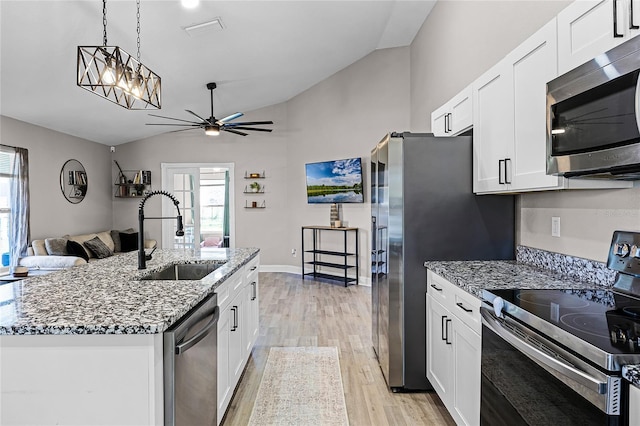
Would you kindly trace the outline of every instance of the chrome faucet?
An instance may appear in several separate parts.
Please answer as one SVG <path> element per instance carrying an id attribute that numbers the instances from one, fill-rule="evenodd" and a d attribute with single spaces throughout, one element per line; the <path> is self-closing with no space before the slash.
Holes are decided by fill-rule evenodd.
<path id="1" fill-rule="evenodd" d="M 184 236 L 184 231 L 182 218 L 179 207 L 179 201 L 171 193 L 164 191 L 152 191 L 142 199 L 139 206 L 138 217 L 139 226 L 138 239 L 138 269 L 146 269 L 146 261 L 151 259 L 151 255 L 155 250 L 155 246 L 150 254 L 145 254 L 144 247 L 144 206 L 146 201 L 151 197 L 155 195 L 163 195 L 171 199 L 176 207 L 178 214 L 176 218 L 177 220 L 177 227 L 176 236 Z M 149 217 L 145 219 L 174 219 L 171 217 Z"/>

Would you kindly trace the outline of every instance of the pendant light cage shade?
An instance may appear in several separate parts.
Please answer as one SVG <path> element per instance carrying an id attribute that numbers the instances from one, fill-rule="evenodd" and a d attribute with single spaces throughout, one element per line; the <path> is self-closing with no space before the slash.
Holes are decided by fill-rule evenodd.
<path id="1" fill-rule="evenodd" d="M 77 85 L 125 108 L 132 110 L 155 109 L 161 109 L 161 78 L 130 54 L 117 46 L 77 46 Z"/>

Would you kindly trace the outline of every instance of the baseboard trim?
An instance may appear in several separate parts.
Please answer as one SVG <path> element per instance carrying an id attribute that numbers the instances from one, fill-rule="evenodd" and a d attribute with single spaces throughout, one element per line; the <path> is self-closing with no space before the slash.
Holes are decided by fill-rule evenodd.
<path id="1" fill-rule="evenodd" d="M 290 265 L 260 265 L 260 272 L 280 272 L 301 275 L 301 267 L 298 267 Z M 370 287 L 371 285 L 370 277 L 359 276 L 359 285 L 367 286 Z"/>

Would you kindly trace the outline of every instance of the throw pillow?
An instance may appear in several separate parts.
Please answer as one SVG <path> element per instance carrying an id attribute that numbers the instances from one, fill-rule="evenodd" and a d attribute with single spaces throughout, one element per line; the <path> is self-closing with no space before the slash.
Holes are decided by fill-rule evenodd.
<path id="1" fill-rule="evenodd" d="M 88 248 L 95 256 L 96 258 L 101 259 L 112 256 L 113 254 L 112 250 L 97 236 L 92 239 L 84 242 L 84 246 Z"/>
<path id="2" fill-rule="evenodd" d="M 57 255 L 64 256 L 68 254 L 67 249 L 67 239 L 61 238 L 46 238 L 45 241 L 45 245 L 48 255 Z"/>
<path id="3" fill-rule="evenodd" d="M 138 249 L 138 232 L 130 233 L 122 233 L 122 231 L 119 235 L 121 243 L 121 251 L 124 252 L 134 251 Z"/>
<path id="4" fill-rule="evenodd" d="M 67 240 L 67 249 L 68 255 L 73 256 L 79 257 L 87 261 L 89 260 L 89 256 L 88 256 L 86 251 L 81 244 L 75 241 L 71 240 Z"/>
<path id="5" fill-rule="evenodd" d="M 122 251 L 121 246 L 120 233 L 133 233 L 135 232 L 133 228 L 131 228 L 124 230 L 120 231 L 116 230 L 112 230 L 110 231 L 111 237 L 114 243 L 114 252 L 120 252 Z"/>
<path id="6" fill-rule="evenodd" d="M 40 239 L 41 240 L 33 240 L 32 243 L 32 248 L 35 256 L 44 256 L 48 255 L 45 244 L 44 240 Z"/>

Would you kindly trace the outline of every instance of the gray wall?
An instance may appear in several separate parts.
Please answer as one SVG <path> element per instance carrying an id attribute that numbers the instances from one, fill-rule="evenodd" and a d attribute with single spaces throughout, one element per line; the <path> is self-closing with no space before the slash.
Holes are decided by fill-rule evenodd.
<path id="1" fill-rule="evenodd" d="M 411 45 L 411 131 L 430 130 L 430 113 L 449 99 L 502 58 L 571 2 L 564 1 L 439 1 Z M 595 190 L 553 191 L 523 194 L 518 197 L 518 236 L 520 244 L 605 262 L 612 234 L 615 229 L 640 230 L 640 193 L 638 187 L 624 190 Z M 551 216 L 561 217 L 561 238 L 551 237 Z"/>
<path id="2" fill-rule="evenodd" d="M 6 117 L 0 115 L 0 143 L 6 145 L 27 148 L 29 152 L 29 165 L 31 212 L 31 233 L 32 239 L 61 236 L 68 233 L 73 234 L 111 229 L 112 219 L 111 196 L 111 174 L 108 161 L 110 147 Z M 60 172 L 63 165 L 68 159 L 76 159 L 82 163 L 87 173 L 88 181 L 88 189 L 85 199 L 77 204 L 71 204 L 64 198 L 60 188 Z"/>
<path id="3" fill-rule="evenodd" d="M 207 137 L 199 131 L 166 134 L 118 146 L 113 156 L 124 169 L 147 169 L 152 171 L 154 189 L 160 189 L 160 168 L 162 162 L 234 162 L 235 167 L 236 247 L 253 246 L 261 248 L 261 263 L 289 270 L 300 266 L 301 245 L 300 230 L 301 225 L 329 225 L 329 205 L 309 205 L 306 201 L 304 163 L 361 156 L 367 173 L 371 148 L 389 131 L 406 130 L 409 126 L 409 48 L 396 48 L 376 51 L 285 103 L 251 112 L 242 118 L 250 121 L 270 119 L 275 123 L 272 134 L 256 133 L 242 137 L 224 132 L 217 138 Z M 369 240 L 370 214 L 369 195 L 365 194 L 366 204 L 343 205 L 342 218 L 351 226 L 360 228 L 361 276 L 367 276 L 369 269 Z M 256 200 L 243 194 L 245 172 L 263 172 L 268 176 L 264 181 L 266 209 L 256 210 L 244 209 L 245 201 Z M 137 227 L 137 201 L 133 199 L 113 199 L 114 228 Z M 156 221 L 145 223 L 146 237 L 160 240 L 160 224 Z M 160 203 L 150 200 L 145 206 L 145 216 L 160 214 Z M 118 171 L 114 165 L 112 171 L 114 181 Z M 297 258 L 291 255 L 291 249 L 297 249 Z M 366 174 L 365 185 L 370 180 Z"/>

